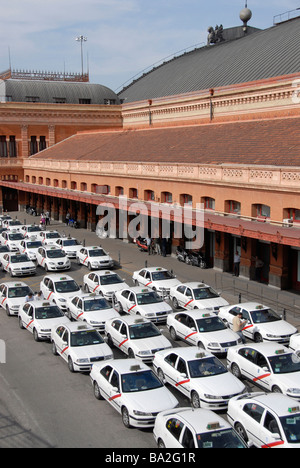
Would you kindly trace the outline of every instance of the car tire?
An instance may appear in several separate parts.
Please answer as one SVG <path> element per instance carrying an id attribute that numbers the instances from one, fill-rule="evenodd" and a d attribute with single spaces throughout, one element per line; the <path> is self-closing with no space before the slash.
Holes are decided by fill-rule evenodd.
<path id="1" fill-rule="evenodd" d="M 19 317 L 19 328 L 22 330 L 26 329 L 25 328 L 22 321 L 21 317 Z"/>
<path id="2" fill-rule="evenodd" d="M 178 301 L 176 297 L 173 297 L 172 299 L 172 303 L 173 307 L 175 310 L 179 309 L 179 306 Z"/>
<path id="3" fill-rule="evenodd" d="M 125 407 L 123 407 L 122 410 L 122 421 L 124 425 L 126 428 L 130 428 L 131 427 L 130 423 L 130 419 L 128 409 Z"/>
<path id="4" fill-rule="evenodd" d="M 178 339 L 177 334 L 174 328 L 172 327 L 171 327 L 169 332 L 170 332 L 171 339 L 174 341 L 177 341 Z"/>
<path id="5" fill-rule="evenodd" d="M 132 349 L 129 349 L 128 352 L 128 358 L 131 359 L 135 359 L 135 355 Z"/>
<path id="6" fill-rule="evenodd" d="M 110 348 L 114 346 L 114 344 L 110 334 L 108 334 L 107 337 L 107 343 Z"/>
<path id="7" fill-rule="evenodd" d="M 58 354 L 56 346 L 53 340 L 52 345 L 52 353 L 54 356 L 58 356 Z"/>
<path id="8" fill-rule="evenodd" d="M 37 330 L 35 328 L 33 331 L 33 335 L 35 342 L 39 342 L 40 341 Z"/>
<path id="9" fill-rule="evenodd" d="M 242 375 L 239 367 L 236 363 L 233 363 L 231 366 L 231 371 L 233 375 L 239 379 L 243 376 Z"/>
<path id="10" fill-rule="evenodd" d="M 70 372 L 73 373 L 75 372 L 74 367 L 73 361 L 72 360 L 70 356 L 68 359 L 68 367 Z"/>
<path id="11" fill-rule="evenodd" d="M 272 392 L 274 393 L 281 394 L 283 393 L 281 389 L 277 386 L 276 385 L 272 387 Z"/>
<path id="12" fill-rule="evenodd" d="M 199 396 L 197 392 L 195 391 L 193 391 L 191 395 L 191 404 L 192 408 L 196 409 L 201 408 L 201 404 Z"/>
<path id="13" fill-rule="evenodd" d="M 166 448 L 164 443 L 162 439 L 159 439 L 157 443 L 158 449 L 164 449 Z"/>
<path id="14" fill-rule="evenodd" d="M 99 400 L 99 401 L 104 399 L 101 394 L 101 392 L 99 386 L 95 380 L 93 385 L 94 391 L 94 395 L 97 400 Z"/>
<path id="15" fill-rule="evenodd" d="M 160 381 L 164 384 L 166 383 L 164 372 L 163 373 L 162 369 L 159 368 L 157 371 L 157 374 Z"/>
<path id="16" fill-rule="evenodd" d="M 260 333 L 255 333 L 254 338 L 254 342 L 257 343 L 261 343 L 263 342 L 263 338 Z"/>
<path id="17" fill-rule="evenodd" d="M 248 441 L 248 437 L 245 429 L 241 423 L 237 422 L 234 426 L 234 427 L 236 431 L 243 440 L 247 443 Z"/>

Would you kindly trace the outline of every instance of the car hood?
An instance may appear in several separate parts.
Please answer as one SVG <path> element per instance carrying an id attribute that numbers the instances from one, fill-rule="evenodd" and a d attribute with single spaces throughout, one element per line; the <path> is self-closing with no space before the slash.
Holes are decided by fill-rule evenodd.
<path id="1" fill-rule="evenodd" d="M 215 307 L 223 307 L 228 305 L 228 302 L 224 299 L 222 297 L 218 297 L 216 298 L 199 300 L 195 300 L 193 304 L 194 305 L 198 307 L 200 309 L 212 309 Z"/>
<path id="2" fill-rule="evenodd" d="M 148 285 L 153 287 L 154 286 L 158 288 L 158 289 L 167 288 L 169 289 L 176 286 L 180 285 L 181 283 L 179 280 L 174 278 L 174 279 L 165 280 L 159 281 L 153 281 L 152 284 Z"/>
<path id="3" fill-rule="evenodd" d="M 172 346 L 171 345 L 171 344 L 167 338 L 162 335 L 159 336 L 150 338 L 141 339 L 133 340 L 130 342 L 135 345 L 137 349 L 145 351 L 147 350 L 160 349 L 164 349 Z"/>
<path id="4" fill-rule="evenodd" d="M 277 379 L 279 384 L 283 384 L 287 388 L 285 389 L 294 388 L 298 388 L 300 394 L 300 372 L 293 372 L 295 373 L 283 374 L 274 374 L 274 376 Z"/>
<path id="5" fill-rule="evenodd" d="M 40 327 L 42 329 L 52 329 L 52 328 L 57 326 L 57 325 L 70 323 L 69 319 L 66 317 L 61 317 L 57 318 L 48 319 L 40 320 L 36 320 L 36 322 Z"/>
<path id="6" fill-rule="evenodd" d="M 10 267 L 13 269 L 25 268 L 28 267 L 26 268 L 31 268 L 35 267 L 34 263 L 31 261 L 23 263 L 10 263 Z"/>
<path id="7" fill-rule="evenodd" d="M 138 305 L 135 307 L 135 311 L 136 310 L 140 309 L 147 313 L 154 312 L 152 313 L 171 311 L 169 312 L 173 312 L 173 310 L 170 305 L 165 302 L 161 302 L 163 303 L 157 303 L 145 305 Z"/>
<path id="8" fill-rule="evenodd" d="M 101 290 L 105 293 L 111 292 L 111 293 L 119 291 L 121 291 L 124 289 L 129 288 L 129 286 L 125 283 L 115 283 L 117 284 L 105 285 L 99 285 L 95 292 Z"/>
<path id="9" fill-rule="evenodd" d="M 110 309 L 87 312 L 84 313 L 84 317 L 87 321 L 91 322 L 92 321 L 99 322 L 103 322 L 110 319 L 118 317 L 120 315 L 115 309 L 111 308 Z"/>
<path id="10" fill-rule="evenodd" d="M 130 404 L 135 410 L 140 411 L 147 413 L 155 413 L 174 408 L 178 405 L 178 401 L 166 387 L 162 387 L 157 389 L 143 391 L 139 392 L 125 393 L 122 394 L 124 400 L 128 400 Z"/>
<path id="11" fill-rule="evenodd" d="M 279 320 L 281 321 L 266 323 L 254 324 L 254 328 L 255 327 L 259 328 L 262 333 L 265 334 L 269 334 L 281 336 L 288 335 L 295 333 L 298 331 L 294 326 L 287 322 L 283 320 Z"/>
<path id="12" fill-rule="evenodd" d="M 229 372 L 219 375 L 214 376 L 191 379 L 191 386 L 197 390 L 197 388 L 201 389 L 201 392 L 211 395 L 218 396 L 228 396 L 237 394 L 242 393 L 245 389 L 245 385 L 239 380 Z"/>
<path id="13" fill-rule="evenodd" d="M 209 340 L 221 343 L 225 343 L 239 340 L 239 336 L 234 332 L 230 329 L 225 329 L 223 330 L 216 331 L 214 332 L 198 333 L 198 337 L 201 338 L 202 336 Z"/>
<path id="14" fill-rule="evenodd" d="M 72 352 L 75 354 L 77 359 L 88 359 L 96 357 L 108 356 L 112 354 L 112 352 L 109 346 L 105 343 L 96 345 L 88 346 L 87 346 L 72 348 Z"/>

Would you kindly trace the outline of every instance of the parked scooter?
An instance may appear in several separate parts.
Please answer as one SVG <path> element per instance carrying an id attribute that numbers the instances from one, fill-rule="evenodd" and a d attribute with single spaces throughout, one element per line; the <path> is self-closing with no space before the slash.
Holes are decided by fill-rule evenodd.
<path id="1" fill-rule="evenodd" d="M 181 262 L 186 263 L 186 260 L 188 256 L 188 252 L 186 250 L 181 247 L 177 247 L 176 252 L 176 256 L 177 260 Z"/>
<path id="2" fill-rule="evenodd" d="M 146 239 L 141 237 L 139 237 L 136 239 L 136 243 L 140 250 L 144 252 L 148 251 L 148 248 Z"/>
<path id="3" fill-rule="evenodd" d="M 196 266 L 202 269 L 205 269 L 206 267 L 206 263 L 200 251 L 196 252 L 190 251 L 186 259 L 186 264 Z"/>

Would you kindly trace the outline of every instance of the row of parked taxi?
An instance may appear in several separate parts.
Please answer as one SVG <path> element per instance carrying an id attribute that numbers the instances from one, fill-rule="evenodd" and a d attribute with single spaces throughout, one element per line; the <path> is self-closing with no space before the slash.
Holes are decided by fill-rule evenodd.
<path id="1" fill-rule="evenodd" d="M 300 447 L 300 361 L 297 355 L 300 348 L 300 339 L 296 328 L 284 321 L 267 306 L 252 303 L 229 305 L 208 285 L 201 283 L 182 283 L 165 268 L 145 268 L 132 274 L 133 286 L 129 286 L 118 274 L 103 264 L 99 266 L 85 261 L 86 256 L 81 263 L 91 270 L 83 277 L 83 290 L 70 275 L 47 272 L 40 283 L 41 297 L 35 297 L 27 284 L 21 281 L 3 281 L 0 287 L 0 304 L 8 315 L 17 315 L 20 329 L 30 331 L 36 340 L 50 340 L 53 354 L 65 360 L 71 372 L 89 372 L 95 398 L 105 400 L 119 412 L 126 427 L 153 428 L 153 433 L 159 447 L 211 448 L 222 447 L 246 447 L 252 444 L 258 447 Z M 241 310 L 247 324 L 243 332 L 249 341 L 243 345 L 239 336 L 232 329 L 232 318 Z M 181 408 L 175 395 L 178 391 L 190 400 L 191 407 Z M 264 388 L 262 393 L 249 393 L 245 379 Z M 170 333 L 170 339 L 156 326 L 165 322 Z M 121 350 L 128 359 L 114 359 L 115 349 Z M 227 355 L 227 367 L 218 359 L 218 355 Z M 226 419 L 218 414 L 219 410 L 228 412 Z M 175 393 L 169 390 L 170 385 L 175 389 Z M 171 345 L 178 340 L 178 346 Z M 179 340 L 187 346 L 181 346 Z"/>

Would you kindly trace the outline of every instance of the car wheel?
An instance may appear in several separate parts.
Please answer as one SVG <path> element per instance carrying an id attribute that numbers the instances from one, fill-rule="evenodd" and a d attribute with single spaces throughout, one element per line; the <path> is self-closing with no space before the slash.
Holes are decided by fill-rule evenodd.
<path id="1" fill-rule="evenodd" d="M 72 373 L 76 372 L 74 370 L 74 365 L 72 360 L 70 356 L 68 359 L 68 367 L 70 372 Z"/>
<path id="2" fill-rule="evenodd" d="M 157 374 L 160 381 L 161 381 L 164 385 L 166 381 L 165 380 L 165 376 L 163 371 L 161 370 L 163 369 L 158 369 Z"/>
<path id="3" fill-rule="evenodd" d="M 118 301 L 116 305 L 116 309 L 118 313 L 119 312 L 121 314 L 125 313 L 124 312 L 124 310 L 122 304 Z"/>
<path id="4" fill-rule="evenodd" d="M 6 313 L 9 318 L 11 315 L 10 311 L 9 306 L 6 306 Z"/>
<path id="5" fill-rule="evenodd" d="M 197 346 L 200 350 L 201 349 L 205 350 L 205 347 L 203 343 L 202 342 L 198 342 Z"/>
<path id="6" fill-rule="evenodd" d="M 177 341 L 178 337 L 177 338 L 177 334 L 174 328 L 172 326 L 170 329 L 170 334 L 171 338 L 173 341 Z"/>
<path id="7" fill-rule="evenodd" d="M 130 428 L 131 427 L 130 424 L 130 420 L 129 413 L 126 407 L 125 406 L 122 410 L 122 421 L 124 425 L 126 428 Z"/>
<path id="8" fill-rule="evenodd" d="M 107 337 L 107 343 L 110 348 L 114 346 L 113 341 L 110 334 L 108 334 Z"/>
<path id="9" fill-rule="evenodd" d="M 282 391 L 278 386 L 274 386 L 272 389 L 273 394 L 274 393 L 278 393 L 282 394 L 283 392 Z"/>
<path id="10" fill-rule="evenodd" d="M 242 439 L 246 442 L 248 442 L 248 437 L 246 431 L 240 422 L 236 423 L 234 427 L 236 431 Z"/>
<path id="11" fill-rule="evenodd" d="M 128 358 L 130 359 L 134 359 L 135 357 L 135 355 L 132 349 L 129 349 L 128 352 Z"/>
<path id="12" fill-rule="evenodd" d="M 159 439 L 157 445 L 158 445 L 158 449 L 164 449 L 166 448 L 164 443 L 162 439 Z"/>
<path id="13" fill-rule="evenodd" d="M 92 271 L 92 267 L 91 263 L 88 263 L 88 267 L 89 271 Z"/>
<path id="14" fill-rule="evenodd" d="M 262 338 L 261 334 L 257 333 L 254 335 L 254 339 L 255 343 L 259 343 L 263 342 L 263 338 Z"/>
<path id="15" fill-rule="evenodd" d="M 89 293 L 89 289 L 87 284 L 84 284 L 84 291 L 87 293 Z"/>
<path id="16" fill-rule="evenodd" d="M 172 302 L 173 307 L 175 310 L 179 309 L 179 306 L 178 301 L 176 297 L 173 297 Z"/>
<path id="17" fill-rule="evenodd" d="M 197 392 L 193 391 L 191 397 L 191 404 L 193 408 L 197 409 L 201 407 L 201 404 L 199 396 Z"/>
<path id="18" fill-rule="evenodd" d="M 94 382 L 94 386 L 93 384 L 94 390 L 94 395 L 97 400 L 99 400 L 99 401 L 104 399 L 101 394 L 101 392 L 99 386 L 95 380 Z"/>
<path id="19" fill-rule="evenodd" d="M 242 377 L 241 372 L 239 366 L 235 363 L 233 363 L 231 367 L 231 371 L 233 375 L 239 379 Z"/>
<path id="20" fill-rule="evenodd" d="M 35 328 L 33 332 L 34 339 L 37 343 L 38 342 L 40 341 L 38 333 L 36 329 Z"/>
<path id="21" fill-rule="evenodd" d="M 58 356 L 58 354 L 56 346 L 53 340 L 52 345 L 52 352 L 54 356 Z"/>
<path id="22" fill-rule="evenodd" d="M 22 330 L 26 329 L 25 328 L 22 321 L 21 317 L 19 317 L 19 328 Z"/>

